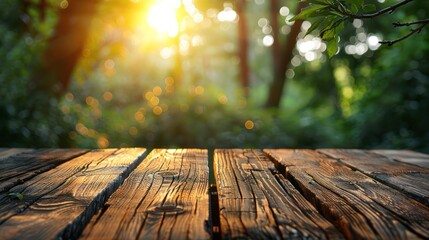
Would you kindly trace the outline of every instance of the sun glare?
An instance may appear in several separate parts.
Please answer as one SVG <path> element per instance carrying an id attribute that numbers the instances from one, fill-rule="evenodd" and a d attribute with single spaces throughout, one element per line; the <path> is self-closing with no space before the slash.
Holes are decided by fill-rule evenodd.
<path id="1" fill-rule="evenodd" d="M 148 23 L 150 27 L 158 31 L 158 32 L 168 34 L 168 36 L 173 37 L 177 36 L 179 32 L 179 26 L 176 15 L 176 12 L 180 5 L 180 0 L 179 2 L 175 1 L 168 0 L 164 1 L 159 1 L 150 8 L 147 18 Z"/>

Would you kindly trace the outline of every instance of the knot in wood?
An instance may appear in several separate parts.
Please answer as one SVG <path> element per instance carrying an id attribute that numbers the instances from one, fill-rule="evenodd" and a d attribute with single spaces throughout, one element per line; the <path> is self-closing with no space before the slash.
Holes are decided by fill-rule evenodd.
<path id="1" fill-rule="evenodd" d="M 170 171 L 166 170 L 164 171 L 160 171 L 155 174 L 162 176 L 164 178 L 170 178 L 168 177 L 172 178 L 176 177 L 180 174 L 176 171 Z"/>
<path id="2" fill-rule="evenodd" d="M 183 207 L 178 205 L 174 206 L 175 205 L 167 205 L 165 206 L 160 206 L 149 208 L 146 212 L 149 214 L 164 215 L 162 214 L 169 215 L 177 215 L 183 213 L 184 211 Z"/>

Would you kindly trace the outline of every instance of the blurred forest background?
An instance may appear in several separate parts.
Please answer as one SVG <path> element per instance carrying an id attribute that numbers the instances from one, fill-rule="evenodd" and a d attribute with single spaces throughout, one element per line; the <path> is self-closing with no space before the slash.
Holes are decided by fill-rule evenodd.
<path id="1" fill-rule="evenodd" d="M 0 8 L 0 147 L 71 147 L 94 148 L 143 146 L 148 147 L 252 147 L 256 148 L 277 147 L 302 148 L 330 147 L 365 148 L 406 148 L 429 153 L 429 30 L 425 29 L 406 40 L 391 46 L 378 44 L 379 40 L 394 39 L 407 33 L 410 28 L 394 28 L 391 23 L 428 18 L 429 1 L 416 1 L 378 19 L 354 20 L 346 25 L 340 36 L 339 50 L 333 58 L 327 58 L 327 44 L 318 37 L 317 31 L 306 35 L 312 24 L 308 21 L 287 21 L 299 12 L 299 1 L 281 0 L 61 0 L 1 0 Z M 399 2 L 391 0 L 374 0 L 378 9 Z"/>

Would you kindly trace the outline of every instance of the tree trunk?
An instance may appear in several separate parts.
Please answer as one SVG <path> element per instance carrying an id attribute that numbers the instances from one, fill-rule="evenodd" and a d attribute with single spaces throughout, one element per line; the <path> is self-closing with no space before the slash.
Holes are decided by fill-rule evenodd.
<path id="1" fill-rule="evenodd" d="M 174 84 L 175 88 L 181 88 L 183 84 L 184 76 L 183 71 L 182 56 L 180 52 L 180 39 L 182 35 L 181 33 L 182 29 L 182 22 L 184 18 L 186 13 L 182 0 L 180 2 L 180 6 L 177 11 L 176 16 L 176 18 L 178 26 L 178 32 L 176 36 L 174 38 L 174 42 L 176 50 L 176 51 L 173 74 Z"/>
<path id="2" fill-rule="evenodd" d="M 47 47 L 42 56 L 40 67 L 35 72 L 32 90 L 40 91 L 51 94 L 55 96 L 60 96 L 66 91 L 70 83 L 72 74 L 74 69 L 77 64 L 89 35 L 91 21 L 96 13 L 96 8 L 100 0 L 75 0 L 69 2 L 68 6 L 59 12 L 58 22 L 54 30 L 53 34 L 47 42 Z"/>
<path id="3" fill-rule="evenodd" d="M 273 44 L 271 48 L 272 52 L 273 79 L 273 82 L 277 82 L 281 81 L 284 77 L 285 73 L 285 67 L 283 66 L 287 65 L 283 63 L 282 54 L 283 53 L 281 48 L 279 34 L 279 25 L 278 21 L 279 15 L 279 0 L 271 0 L 270 9 L 270 24 L 272 28 L 272 35 L 274 40 Z"/>
<path id="4" fill-rule="evenodd" d="M 277 0 L 271 0 L 271 18 L 273 30 L 273 35 L 277 30 L 277 36 L 274 35 L 273 52 L 273 64 L 274 68 L 273 81 L 270 87 L 268 96 L 267 101 L 265 106 L 268 108 L 278 108 L 280 104 L 286 82 L 285 73 L 288 67 L 293 56 L 293 51 L 296 45 L 297 37 L 301 30 L 302 20 L 297 20 L 293 24 L 286 43 L 282 49 L 279 45 L 278 36 L 278 25 L 277 21 L 279 8 Z M 297 7 L 296 14 L 298 14 L 301 10 L 303 8 L 307 6 L 307 2 L 299 2 Z M 276 46 L 276 41 L 278 42 Z"/>
<path id="5" fill-rule="evenodd" d="M 249 94 L 250 81 L 249 78 L 248 52 L 248 30 L 246 18 L 245 13 L 246 4 L 246 0 L 238 0 L 236 7 L 237 14 L 239 18 L 238 23 L 238 54 L 240 62 L 239 64 L 240 72 L 240 80 L 241 86 L 243 90 L 244 96 L 247 98 Z"/>

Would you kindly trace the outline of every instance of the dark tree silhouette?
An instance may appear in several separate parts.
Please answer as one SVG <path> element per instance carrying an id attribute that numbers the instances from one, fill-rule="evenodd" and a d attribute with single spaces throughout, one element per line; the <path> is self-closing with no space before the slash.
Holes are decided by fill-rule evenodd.
<path id="1" fill-rule="evenodd" d="M 301 30 L 302 20 L 296 20 L 293 25 L 290 32 L 286 40 L 286 44 L 282 46 L 274 45 L 273 53 L 274 67 L 274 77 L 269 89 L 268 98 L 265 105 L 268 108 L 276 108 L 280 106 L 280 102 L 284 91 L 284 87 L 286 82 L 285 73 L 293 56 L 293 51 L 296 45 L 297 37 Z M 277 22 L 277 16 L 275 12 L 278 12 L 278 4 L 276 0 L 272 0 L 271 10 L 272 22 Z M 308 5 L 306 2 L 300 2 L 297 7 L 297 14 L 302 9 Z M 274 30 L 274 24 L 273 27 Z"/>
<path id="2" fill-rule="evenodd" d="M 100 0 L 93 0 L 89 1 L 83 0 L 70 1 L 64 9 L 60 10 L 57 24 L 54 30 L 53 34 L 47 42 L 45 51 L 44 51 L 39 68 L 35 71 L 32 89 L 37 91 L 41 91 L 58 97 L 66 91 L 70 83 L 73 71 L 82 53 L 89 34 L 91 22 L 96 12 Z"/>

